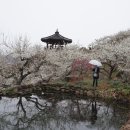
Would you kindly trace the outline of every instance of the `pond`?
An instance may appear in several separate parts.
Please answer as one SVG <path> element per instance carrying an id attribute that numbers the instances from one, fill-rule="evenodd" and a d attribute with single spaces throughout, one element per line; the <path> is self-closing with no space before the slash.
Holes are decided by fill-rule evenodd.
<path id="1" fill-rule="evenodd" d="M 119 130 L 119 129 L 127 120 L 127 115 L 129 111 L 129 107 L 118 103 L 114 101 L 112 102 L 104 102 L 95 98 L 91 99 L 76 97 L 71 95 L 53 94 L 54 93 L 46 95 L 47 94 L 39 95 L 33 95 L 24 97 L 10 98 L 6 97 L 2 97 L 0 101 L 0 130 Z"/>

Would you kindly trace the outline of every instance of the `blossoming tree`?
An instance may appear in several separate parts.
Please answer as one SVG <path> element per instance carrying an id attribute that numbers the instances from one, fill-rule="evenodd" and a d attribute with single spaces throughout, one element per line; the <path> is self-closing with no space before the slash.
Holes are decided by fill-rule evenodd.
<path id="1" fill-rule="evenodd" d="M 93 57 L 95 59 L 99 59 L 104 64 L 103 69 L 108 78 L 111 79 L 114 72 L 118 70 L 119 71 L 130 71 L 130 64 L 129 66 L 130 60 L 129 56 L 130 54 L 130 31 L 128 30 L 129 31 L 120 32 L 117 34 L 112 36 L 108 36 L 100 39 L 95 42 L 92 46 L 93 46 L 92 53 L 91 51 L 90 57 Z"/>

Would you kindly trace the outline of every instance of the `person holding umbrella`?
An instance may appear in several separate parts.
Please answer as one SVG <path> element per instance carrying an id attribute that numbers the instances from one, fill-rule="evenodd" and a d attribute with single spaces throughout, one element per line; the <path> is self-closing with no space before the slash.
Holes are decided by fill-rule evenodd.
<path id="1" fill-rule="evenodd" d="M 93 65 L 94 65 L 94 67 L 92 71 L 93 71 L 93 87 L 96 86 L 97 88 L 98 84 L 99 74 L 100 70 L 99 66 L 102 66 L 101 62 L 100 62 L 96 60 L 91 60 L 89 63 Z"/>
<path id="2" fill-rule="evenodd" d="M 93 88 L 96 84 L 96 88 L 98 86 L 98 82 L 100 69 L 96 64 L 93 69 Z"/>

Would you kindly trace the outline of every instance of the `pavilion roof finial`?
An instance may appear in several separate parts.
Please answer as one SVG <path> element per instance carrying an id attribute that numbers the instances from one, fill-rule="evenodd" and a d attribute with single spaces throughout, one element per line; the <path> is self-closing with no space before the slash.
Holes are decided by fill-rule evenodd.
<path id="1" fill-rule="evenodd" d="M 59 34 L 58 27 L 55 33 L 58 34 Z"/>

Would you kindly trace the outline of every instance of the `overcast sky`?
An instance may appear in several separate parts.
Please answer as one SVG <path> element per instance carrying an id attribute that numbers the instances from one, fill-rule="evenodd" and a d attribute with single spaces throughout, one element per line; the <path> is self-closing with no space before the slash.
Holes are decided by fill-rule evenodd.
<path id="1" fill-rule="evenodd" d="M 27 35 L 33 43 L 41 43 L 40 38 L 44 37 L 54 34 L 58 27 L 59 32 L 64 36 L 72 39 L 74 43 L 77 43 L 81 45 L 86 46 L 90 43 L 99 38 L 108 35 L 116 33 L 120 31 L 130 29 L 130 0 L 0 0 L 0 32 L 10 36 Z"/>

